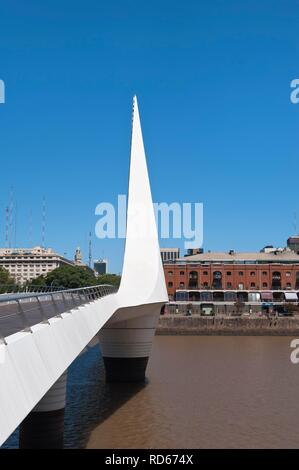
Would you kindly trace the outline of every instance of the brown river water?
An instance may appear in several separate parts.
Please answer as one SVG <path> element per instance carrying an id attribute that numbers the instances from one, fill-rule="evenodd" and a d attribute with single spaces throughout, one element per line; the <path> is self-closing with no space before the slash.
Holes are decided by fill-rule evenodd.
<path id="1" fill-rule="evenodd" d="M 148 379 L 146 385 L 124 384 L 105 384 L 104 369 L 99 347 L 95 347 L 79 357 L 69 369 L 67 402 L 64 439 L 66 448 L 169 448 L 299 448 L 298 426 L 299 412 L 299 364 L 295 365 L 290 362 L 290 347 L 291 337 L 156 336 L 147 372 Z M 18 447 L 18 429 L 3 447 Z"/>
<path id="2" fill-rule="evenodd" d="M 156 336 L 148 371 L 148 382 L 146 386 L 133 394 L 105 420 L 92 431 L 87 444 L 88 448 L 253 448 L 299 447 L 299 436 L 297 432 L 299 413 L 299 365 L 292 364 L 290 360 L 290 337 L 202 337 Z"/>

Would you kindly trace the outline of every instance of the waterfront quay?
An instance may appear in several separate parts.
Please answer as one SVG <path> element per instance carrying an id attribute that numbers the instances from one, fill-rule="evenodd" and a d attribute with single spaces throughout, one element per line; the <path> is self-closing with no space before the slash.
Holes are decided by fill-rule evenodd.
<path id="1" fill-rule="evenodd" d="M 261 303 L 251 304 L 232 303 L 228 304 L 215 303 L 208 306 L 208 304 L 181 302 L 169 302 L 165 307 L 160 317 L 157 334 L 162 335 L 218 335 L 275 336 L 298 336 L 299 332 L 299 315 L 297 303 L 284 303 L 272 305 L 266 308 Z"/>

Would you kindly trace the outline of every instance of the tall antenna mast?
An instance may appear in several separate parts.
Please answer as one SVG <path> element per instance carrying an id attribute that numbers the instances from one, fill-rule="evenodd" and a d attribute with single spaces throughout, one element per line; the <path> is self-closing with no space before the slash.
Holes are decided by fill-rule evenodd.
<path id="1" fill-rule="evenodd" d="M 89 235 L 89 268 L 91 268 L 92 262 L 92 246 L 91 235 L 92 235 L 90 230 Z"/>
<path id="2" fill-rule="evenodd" d="M 5 238 L 6 246 L 8 249 L 9 245 L 9 206 L 7 206 L 6 209 L 6 221 Z"/>
<path id="3" fill-rule="evenodd" d="M 14 230 L 15 228 L 14 233 L 14 246 L 17 247 L 17 215 L 18 211 L 17 202 L 15 204 L 15 214 L 14 221 L 15 225 Z"/>
<path id="4" fill-rule="evenodd" d="M 294 215 L 293 223 L 294 231 L 294 235 L 298 234 L 297 233 L 297 213 L 295 210 Z"/>
<path id="5" fill-rule="evenodd" d="M 45 248 L 45 236 L 46 218 L 46 203 L 45 196 L 43 196 L 42 205 L 42 247 Z"/>
<path id="6" fill-rule="evenodd" d="M 9 206 L 9 224 L 8 222 L 9 228 L 9 230 L 8 243 L 10 249 L 12 247 L 13 231 L 13 189 L 12 186 L 10 191 Z"/>

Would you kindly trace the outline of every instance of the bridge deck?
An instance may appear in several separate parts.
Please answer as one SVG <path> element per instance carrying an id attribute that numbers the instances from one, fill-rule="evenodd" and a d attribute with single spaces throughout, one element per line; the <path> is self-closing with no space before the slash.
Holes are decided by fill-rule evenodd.
<path id="1" fill-rule="evenodd" d="M 92 300 L 114 293 L 117 289 L 112 286 L 103 285 L 92 288 L 75 289 L 43 294 L 18 294 L 3 296 L 0 301 L 0 338 L 4 338 L 17 332 L 28 329 L 34 325 L 48 320 L 52 318 L 77 307 L 88 303 Z"/>

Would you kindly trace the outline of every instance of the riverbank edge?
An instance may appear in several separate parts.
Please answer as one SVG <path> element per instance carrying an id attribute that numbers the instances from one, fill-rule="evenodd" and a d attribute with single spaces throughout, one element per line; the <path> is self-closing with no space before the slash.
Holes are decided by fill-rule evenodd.
<path id="1" fill-rule="evenodd" d="M 193 316 L 189 317 L 178 315 L 166 315 L 160 317 L 156 331 L 156 335 L 180 335 L 217 336 L 299 336 L 299 318 L 295 317 L 261 318 L 255 318 L 233 317 L 225 318 Z"/>

